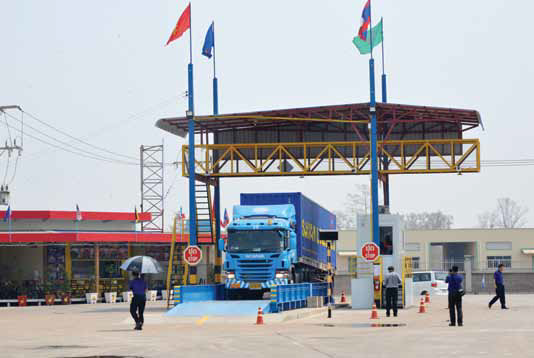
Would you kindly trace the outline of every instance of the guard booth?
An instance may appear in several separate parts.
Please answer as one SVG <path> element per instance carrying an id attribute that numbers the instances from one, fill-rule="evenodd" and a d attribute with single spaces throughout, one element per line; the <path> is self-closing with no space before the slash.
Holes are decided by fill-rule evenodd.
<path id="1" fill-rule="evenodd" d="M 385 306 L 385 291 L 382 286 L 383 282 L 383 278 L 386 273 L 389 266 L 393 266 L 395 270 L 402 277 L 402 289 L 399 290 L 399 296 L 397 301 L 398 307 L 405 307 L 412 302 L 411 293 L 411 265 L 410 258 L 405 257 L 403 227 L 401 215 L 381 214 L 379 218 L 380 222 L 380 257 L 373 262 L 369 262 L 360 256 L 354 256 L 349 259 L 349 270 L 353 274 L 353 278 L 360 281 L 352 284 L 352 296 L 360 296 L 360 298 L 356 298 L 357 303 L 356 306 L 363 308 L 369 304 L 370 297 L 372 296 L 372 301 L 379 307 Z M 361 253 L 362 247 L 367 243 L 371 242 L 371 224 L 369 215 L 357 215 L 357 252 Z M 371 294 L 363 291 L 372 290 Z"/>

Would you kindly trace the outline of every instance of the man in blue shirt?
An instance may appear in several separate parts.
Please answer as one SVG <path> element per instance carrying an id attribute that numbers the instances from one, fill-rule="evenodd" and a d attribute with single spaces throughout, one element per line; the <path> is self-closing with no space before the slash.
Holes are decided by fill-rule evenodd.
<path id="1" fill-rule="evenodd" d="M 448 283 L 448 291 L 449 293 L 448 298 L 449 304 L 450 322 L 449 326 L 456 326 L 456 319 L 457 317 L 458 326 L 463 326 L 462 298 L 463 294 L 462 283 L 463 279 L 458 273 L 458 266 L 453 266 L 450 273 L 446 279 L 446 283 Z"/>
<path id="2" fill-rule="evenodd" d="M 494 277 L 496 290 L 496 296 L 489 302 L 488 306 L 491 310 L 492 305 L 498 300 L 500 300 L 502 310 L 503 309 L 509 309 L 506 307 L 505 300 L 505 289 L 503 279 L 504 263 L 503 265 L 502 263 L 498 265 L 498 270 L 494 273 Z"/>
<path id="3" fill-rule="evenodd" d="M 130 283 L 129 287 L 133 293 L 133 298 L 130 305 L 130 312 L 136 324 L 134 330 L 141 330 L 144 322 L 144 317 L 143 315 L 146 303 L 146 293 L 147 287 L 146 283 L 140 276 L 138 272 L 133 272 L 134 279 Z"/>

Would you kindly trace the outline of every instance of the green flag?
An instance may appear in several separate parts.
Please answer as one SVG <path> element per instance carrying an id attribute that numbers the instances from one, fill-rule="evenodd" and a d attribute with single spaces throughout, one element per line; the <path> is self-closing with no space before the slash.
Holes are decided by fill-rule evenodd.
<path id="1" fill-rule="evenodd" d="M 371 52 L 371 48 L 370 43 L 371 36 L 367 35 L 367 41 L 362 40 L 357 36 L 353 38 L 353 43 L 357 48 L 362 55 L 367 54 Z M 373 48 L 380 44 L 383 40 L 382 19 L 377 25 L 372 28 L 372 34 Z"/>

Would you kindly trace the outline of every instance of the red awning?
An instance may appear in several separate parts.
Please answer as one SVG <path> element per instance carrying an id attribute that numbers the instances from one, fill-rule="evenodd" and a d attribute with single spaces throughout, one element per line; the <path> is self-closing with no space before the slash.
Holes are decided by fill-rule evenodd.
<path id="1" fill-rule="evenodd" d="M 11 232 L 13 233 L 3 232 L 0 233 L 0 243 L 97 243 L 135 242 L 144 243 L 171 243 L 172 233 L 131 232 L 66 232 L 46 231 L 44 232 Z M 211 238 L 209 234 L 200 233 L 198 240 L 199 244 L 211 244 Z M 178 233 L 176 237 L 176 242 L 188 243 L 189 239 L 189 235 L 184 233 L 183 235 Z"/>
<path id="2" fill-rule="evenodd" d="M 49 220 L 76 220 L 76 211 L 53 211 L 49 210 L 39 211 L 12 210 L 11 215 L 11 220 L 26 220 L 30 219 Z M 101 212 L 81 211 L 82 221 L 134 221 L 136 220 L 134 212 Z M 139 221 L 151 221 L 151 213 L 145 212 L 139 212 Z M 4 217 L 6 211 L 0 211 L 0 218 Z"/>

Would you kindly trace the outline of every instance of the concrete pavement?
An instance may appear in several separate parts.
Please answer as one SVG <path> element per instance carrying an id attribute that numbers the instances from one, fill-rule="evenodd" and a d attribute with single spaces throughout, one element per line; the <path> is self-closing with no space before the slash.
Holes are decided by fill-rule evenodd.
<path id="1" fill-rule="evenodd" d="M 125 355 L 143 357 L 306 357 L 433 357 L 534 357 L 534 295 L 515 295 L 507 297 L 511 310 L 501 311 L 498 307 L 488 310 L 489 296 L 464 296 L 464 327 L 448 327 L 448 315 L 446 297 L 434 297 L 426 314 L 417 314 L 417 308 L 401 310 L 398 318 L 385 318 L 384 310 L 379 310 L 380 323 L 403 323 L 405 327 L 371 328 L 370 311 L 334 310 L 332 319 L 327 319 L 325 311 L 301 310 L 301 318 L 295 316 L 296 311 L 278 315 L 268 314 L 264 316 L 265 326 L 255 326 L 255 316 L 209 317 L 165 317 L 162 303 L 147 303 L 144 331 L 134 331 L 127 304 L 54 306 L 50 307 L 0 308 L 0 357 L 82 357 L 102 355 Z"/>

